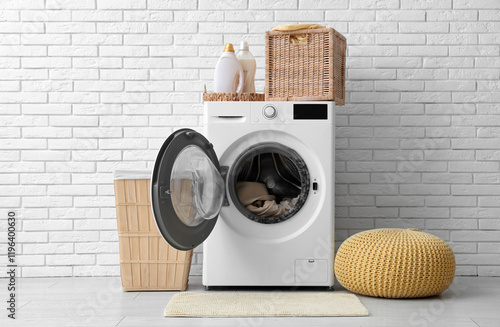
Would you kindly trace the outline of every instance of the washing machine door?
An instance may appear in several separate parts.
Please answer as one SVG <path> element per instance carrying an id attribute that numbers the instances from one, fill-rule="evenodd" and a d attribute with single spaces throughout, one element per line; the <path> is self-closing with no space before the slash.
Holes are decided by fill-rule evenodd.
<path id="1" fill-rule="evenodd" d="M 221 209 L 225 195 L 225 184 L 220 171 L 220 166 L 215 152 L 211 143 L 202 135 L 192 129 L 181 129 L 169 136 L 160 149 L 153 170 L 151 182 L 151 201 L 152 209 L 157 226 L 164 239 L 172 246 L 179 250 L 190 250 L 202 243 L 209 235 L 214 227 Z"/>

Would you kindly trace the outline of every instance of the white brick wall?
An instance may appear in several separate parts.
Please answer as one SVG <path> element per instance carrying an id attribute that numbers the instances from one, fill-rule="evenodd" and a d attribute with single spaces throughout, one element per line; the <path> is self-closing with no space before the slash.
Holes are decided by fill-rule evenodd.
<path id="1" fill-rule="evenodd" d="M 118 247 L 111 171 L 119 168 L 151 168 L 158 147 L 173 130 L 182 127 L 200 128 L 201 94 L 204 84 L 212 89 L 213 69 L 225 42 L 248 40 L 258 62 L 257 89 L 263 92 L 264 60 L 264 31 L 282 23 L 313 22 L 334 27 L 348 39 L 347 106 L 337 108 L 337 243 L 360 230 L 387 227 L 417 227 L 444 238 L 455 249 L 458 275 L 500 275 L 500 58 L 500 2 L 496 0 L 344 0 L 322 1 L 300 0 L 78 0 L 41 0 L 21 1 L 0 1 L 0 205 L 2 218 L 8 209 L 16 210 L 20 218 L 18 248 L 23 276 L 118 275 Z M 201 274 L 202 246 L 195 250 L 192 274 Z"/>

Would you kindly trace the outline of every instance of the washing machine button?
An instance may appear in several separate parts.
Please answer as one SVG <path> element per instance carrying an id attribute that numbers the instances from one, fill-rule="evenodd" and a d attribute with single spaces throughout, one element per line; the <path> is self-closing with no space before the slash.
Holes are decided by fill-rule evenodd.
<path id="1" fill-rule="evenodd" d="M 264 117 L 268 119 L 272 119 L 276 117 L 277 115 L 277 111 L 275 107 L 271 105 L 268 105 L 264 107 L 263 112 Z"/>

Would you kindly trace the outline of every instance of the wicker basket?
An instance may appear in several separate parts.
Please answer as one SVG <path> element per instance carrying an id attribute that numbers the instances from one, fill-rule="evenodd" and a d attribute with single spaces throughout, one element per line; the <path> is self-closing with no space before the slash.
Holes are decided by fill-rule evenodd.
<path id="1" fill-rule="evenodd" d="M 186 290 L 192 257 L 192 251 L 179 251 L 168 245 L 159 233 L 152 214 L 150 202 L 150 179 L 126 179 L 124 180 L 115 180 L 115 193 L 120 251 L 120 262 L 122 285 L 123 291 L 160 290 Z"/>
<path id="2" fill-rule="evenodd" d="M 340 105 L 345 104 L 345 68 L 346 38 L 332 28 L 323 28 L 321 29 L 313 29 L 293 31 L 266 31 L 266 82 L 265 87 L 266 101 L 318 100 L 326 101 L 333 100 Z M 291 38 L 297 36 L 305 36 L 303 44 L 293 44 Z"/>
<path id="3" fill-rule="evenodd" d="M 203 101 L 265 101 L 265 95 L 258 93 L 206 93 L 206 91 L 203 95 Z"/>

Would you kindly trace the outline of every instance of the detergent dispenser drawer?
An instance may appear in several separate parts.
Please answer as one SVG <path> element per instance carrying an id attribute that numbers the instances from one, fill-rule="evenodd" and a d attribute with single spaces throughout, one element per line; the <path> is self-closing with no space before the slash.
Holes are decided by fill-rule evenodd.
<path id="1" fill-rule="evenodd" d="M 328 270 L 327 268 L 328 260 L 306 259 L 299 259 L 295 261 L 295 282 L 300 283 L 322 283 L 327 281 L 328 275 Z"/>

